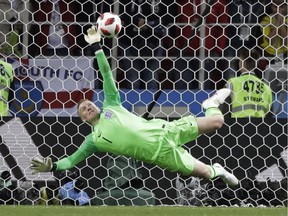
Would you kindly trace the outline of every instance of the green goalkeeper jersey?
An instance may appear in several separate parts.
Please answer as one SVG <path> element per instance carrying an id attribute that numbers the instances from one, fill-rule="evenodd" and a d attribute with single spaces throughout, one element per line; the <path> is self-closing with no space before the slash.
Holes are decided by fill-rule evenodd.
<path id="1" fill-rule="evenodd" d="M 87 136 L 85 140 L 77 151 L 70 156 L 56 162 L 56 170 L 60 170 L 69 169 L 95 152 L 106 152 L 135 158 L 135 159 L 150 163 L 154 163 L 161 148 L 161 141 L 167 131 L 167 121 L 159 119 L 146 120 L 131 113 L 122 106 L 118 89 L 116 87 L 112 74 L 110 66 L 102 50 L 96 52 L 96 56 L 100 71 L 103 77 L 104 83 L 103 82 L 104 98 L 102 110 L 98 124 L 93 128 L 93 132 Z"/>

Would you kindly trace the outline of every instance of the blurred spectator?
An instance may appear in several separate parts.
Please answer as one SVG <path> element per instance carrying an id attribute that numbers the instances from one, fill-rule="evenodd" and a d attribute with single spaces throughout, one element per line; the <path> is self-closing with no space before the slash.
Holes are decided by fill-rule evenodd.
<path id="1" fill-rule="evenodd" d="M 233 77 L 237 76 L 237 72 L 239 69 L 239 65 L 237 55 L 237 49 L 244 47 L 251 48 L 256 48 L 259 43 L 259 38 L 260 40 L 261 35 L 259 23 L 259 16 L 263 13 L 264 9 L 263 4 L 260 3 L 259 0 L 234 0 L 229 3 L 228 7 L 228 11 L 230 19 L 230 24 L 227 29 L 228 43 L 228 47 L 224 56 L 231 57 L 230 66 L 225 77 L 226 80 Z"/>
<path id="2" fill-rule="evenodd" d="M 159 74 L 161 70 L 161 58 L 164 54 L 164 50 L 161 43 L 165 33 L 165 20 L 160 20 L 167 12 L 167 7 L 160 0 L 150 1 L 137 0 L 131 1 L 121 0 L 121 18 L 123 22 L 124 29 L 119 37 L 119 44 L 122 49 L 120 55 L 124 57 L 120 61 L 120 67 L 123 71 L 124 75 L 127 80 L 127 88 L 134 88 L 157 89 L 159 84 Z"/>
<path id="3" fill-rule="evenodd" d="M 40 205 L 58 205 L 59 203 L 59 189 L 58 191 L 57 186 L 51 185 L 47 186 L 45 186 L 40 188 L 40 197 L 37 204 Z"/>
<path id="4" fill-rule="evenodd" d="M 65 172 L 60 172 L 58 177 L 55 179 L 59 180 L 59 186 L 60 184 L 59 193 L 59 197 L 58 197 L 61 201 L 62 206 L 63 205 L 86 205 L 90 204 L 90 198 L 86 192 L 85 192 L 84 188 L 87 187 L 86 180 L 81 177 L 79 172 L 78 170 L 74 170 L 73 172 L 69 171 Z"/>
<path id="5" fill-rule="evenodd" d="M 78 0 L 73 2 L 75 9 L 75 14 L 77 26 L 77 32 L 87 32 L 88 28 L 90 28 L 93 23 L 96 23 L 97 19 L 99 15 L 105 12 L 111 11 L 111 5 L 112 5 L 114 1 L 112 0 L 101 1 L 93 0 L 88 1 L 86 0 Z M 80 34 L 77 38 L 77 45 L 82 49 L 80 53 L 80 54 L 84 54 L 86 56 L 94 56 L 94 53 L 91 52 L 91 50 L 84 39 L 84 36 Z M 103 40 L 103 43 L 109 47 L 108 49 L 112 47 L 110 45 L 113 40 Z M 103 46 L 104 49 L 107 46 Z"/>
<path id="6" fill-rule="evenodd" d="M 29 46 L 29 53 L 31 56 L 44 55 L 50 56 L 55 55 L 64 56 L 77 54 L 76 51 L 78 50 L 76 44 L 76 27 L 74 21 L 75 21 L 74 6 L 74 1 L 70 0 L 53 0 L 49 1 L 47 0 L 41 1 L 35 0 L 31 0 L 31 6 L 33 11 L 34 11 L 32 20 L 40 24 L 31 28 L 32 39 L 33 46 Z"/>
<path id="7" fill-rule="evenodd" d="M 15 187 L 12 184 L 11 179 L 11 175 L 9 171 L 5 170 L 4 171 L 0 171 L 0 205 L 6 204 L 4 205 L 13 204 L 14 204 L 14 200 L 15 194 L 11 192 L 14 191 L 15 191 Z"/>
<path id="8" fill-rule="evenodd" d="M 27 21 L 25 17 L 28 19 L 29 1 L 15 0 L 0 0 L 0 18 L 1 22 L 0 27 L 0 53 L 7 55 L 11 55 L 21 56 L 21 48 L 19 42 L 20 38 L 19 34 L 23 31 L 23 26 Z"/>
<path id="9" fill-rule="evenodd" d="M 262 28 L 261 28 L 263 35 L 261 46 L 264 50 L 264 56 L 272 58 L 272 63 L 279 60 L 287 60 L 288 44 L 288 28 L 287 5 L 287 0 L 272 0 L 267 6 L 266 4 L 267 10 L 266 14 L 261 20 L 261 24 Z M 263 60 L 262 69 L 266 67 L 269 62 L 268 60 L 264 61 Z"/>
<path id="10" fill-rule="evenodd" d="M 90 198 L 84 189 L 87 185 L 85 184 L 86 180 L 79 176 L 79 171 L 76 170 L 72 172 L 70 171 L 64 172 L 60 172 L 55 179 L 56 181 L 51 184 L 45 186 L 40 188 L 40 198 L 37 203 L 39 205 L 77 205 L 81 206 L 90 204 Z"/>
<path id="11" fill-rule="evenodd" d="M 59 199 L 61 199 L 62 203 L 62 204 L 75 205 L 79 205 L 81 206 L 90 204 L 90 198 L 87 193 L 83 190 L 84 188 L 84 180 L 83 180 L 79 178 L 76 180 L 70 181 L 61 186 L 59 190 Z"/>
<path id="12" fill-rule="evenodd" d="M 220 108 L 225 115 L 230 117 L 234 118 L 257 117 L 262 117 L 271 116 L 272 102 L 272 91 L 269 86 L 256 76 L 253 71 L 257 68 L 257 61 L 260 56 L 258 52 L 254 49 L 244 48 L 239 49 L 239 56 L 240 58 L 239 65 L 241 76 L 232 78 L 228 80 L 226 86 L 232 90 L 231 96 L 226 99 L 226 103 L 222 104 Z"/>
<path id="13" fill-rule="evenodd" d="M 12 89 L 11 89 L 13 85 L 14 75 L 13 69 L 12 65 L 1 60 L 0 61 L 0 117 L 3 116 L 8 116 L 9 112 L 9 100 L 13 98 Z"/>
<path id="14" fill-rule="evenodd" d="M 8 204 L 14 204 L 18 203 L 19 204 L 24 205 L 37 203 L 39 199 L 39 192 L 36 185 L 35 185 L 30 181 L 21 181 L 17 182 L 17 186 L 16 187 L 14 182 L 14 184 L 12 184 L 11 175 L 10 171 L 6 170 L 2 170 L 4 171 L 0 171 L 0 205 L 3 204 L 7 205 Z"/>
<path id="15" fill-rule="evenodd" d="M 181 53 L 183 57 L 176 61 L 176 65 L 177 73 L 181 74 L 175 79 L 176 81 L 178 77 L 184 81 L 176 83 L 176 88 L 196 88 L 199 86 L 190 86 L 189 84 L 193 79 L 197 79 L 196 73 L 200 68 L 199 56 L 202 44 L 202 39 L 198 30 L 196 35 L 192 35 L 192 29 L 191 24 L 195 23 L 201 16 L 201 5 L 204 1 L 198 0 L 189 1 L 185 0 L 178 0 L 178 6 L 179 15 L 176 22 L 179 23 L 181 30 L 177 39 L 176 37 L 176 45 L 178 49 L 181 49 Z M 215 89 L 216 86 L 221 89 L 221 83 L 219 82 L 223 76 L 223 74 L 227 68 L 227 64 L 226 61 L 220 60 L 215 61 L 215 58 L 222 57 L 223 55 L 223 51 L 227 45 L 226 26 L 229 21 L 229 17 L 226 10 L 228 0 L 218 0 L 212 5 L 208 14 L 205 19 L 205 38 L 203 38 L 206 59 L 204 63 L 205 71 L 205 78 L 204 87 L 210 89 Z M 182 71 L 188 65 L 189 65 L 186 70 Z"/>
<path id="16" fill-rule="evenodd" d="M 2 170 L 4 171 L 0 171 L 0 189 L 2 189 L 8 187 L 12 185 L 11 176 L 10 172 L 6 170 Z"/>
<path id="17" fill-rule="evenodd" d="M 40 196 L 40 190 L 39 185 L 38 185 L 33 182 L 28 180 L 23 180 L 25 181 L 18 181 L 16 193 L 15 198 L 15 204 L 26 205 L 32 205 L 39 204 L 42 200 Z"/>

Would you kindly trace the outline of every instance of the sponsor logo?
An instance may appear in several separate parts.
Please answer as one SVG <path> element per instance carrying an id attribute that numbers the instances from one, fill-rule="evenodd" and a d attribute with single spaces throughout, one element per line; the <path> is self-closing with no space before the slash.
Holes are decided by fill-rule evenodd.
<path id="1" fill-rule="evenodd" d="M 107 119 L 111 119 L 113 114 L 112 111 L 108 110 L 104 113 L 104 118 Z"/>

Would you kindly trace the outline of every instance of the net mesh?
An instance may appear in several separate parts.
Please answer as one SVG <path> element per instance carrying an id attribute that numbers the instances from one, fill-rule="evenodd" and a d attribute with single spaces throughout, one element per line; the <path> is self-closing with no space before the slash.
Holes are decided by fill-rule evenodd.
<path id="1" fill-rule="evenodd" d="M 50 1 L 15 1 L 0 1 L 0 51 L 3 58 L 13 65 L 14 77 L 13 98 L 9 98 L 10 102 L 10 114 L 1 120 L 0 167 L 0 204 L 33 204 L 46 205 L 50 204 L 93 205 L 153 205 L 232 206 L 287 205 L 287 35 L 281 35 L 282 41 L 275 49 L 272 39 L 265 42 L 262 21 L 265 16 L 271 16 L 272 10 L 271 1 L 259 0 L 222 0 L 202 1 L 198 0 L 134 1 L 72 1 L 68 0 Z M 121 156 L 101 154 L 91 156 L 70 171 L 59 173 L 32 174 L 30 168 L 30 160 L 37 155 L 44 157 L 50 156 L 55 161 L 73 153 L 92 129 L 78 118 L 76 109 L 78 101 L 83 98 L 92 99 L 100 108 L 103 100 L 102 81 L 94 55 L 85 41 L 83 35 L 91 25 L 95 24 L 100 14 L 109 11 L 119 14 L 124 28 L 116 38 L 103 40 L 103 48 L 111 66 L 114 77 L 119 88 L 123 106 L 132 112 L 149 119 L 156 117 L 172 120 L 188 115 L 204 116 L 201 104 L 213 91 L 224 87 L 228 79 L 239 75 L 238 52 L 242 47 L 254 48 L 258 50 L 261 56 L 256 73 L 269 84 L 273 92 L 273 118 L 264 118 L 226 119 L 222 129 L 214 133 L 202 136 L 197 140 L 184 146 L 195 157 L 208 164 L 219 162 L 240 179 L 240 186 L 235 189 L 227 187 L 220 179 L 206 181 L 196 178 L 187 178 L 135 160 Z M 279 12 L 281 4 L 278 4 L 276 14 L 282 16 L 287 26 L 287 17 Z"/>

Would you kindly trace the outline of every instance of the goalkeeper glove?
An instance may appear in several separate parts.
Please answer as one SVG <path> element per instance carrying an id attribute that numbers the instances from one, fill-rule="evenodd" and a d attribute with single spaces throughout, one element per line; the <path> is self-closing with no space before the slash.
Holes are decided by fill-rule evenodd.
<path id="1" fill-rule="evenodd" d="M 48 172 L 52 171 L 53 166 L 52 161 L 53 160 L 49 157 L 48 157 L 43 160 L 37 157 L 33 159 L 32 158 L 31 164 L 32 164 L 31 168 L 32 170 L 32 174 L 34 174 L 40 172 Z"/>
<path id="2" fill-rule="evenodd" d="M 87 35 L 84 35 L 85 41 L 91 45 L 97 42 L 100 42 L 101 38 L 101 36 L 99 32 L 97 32 L 97 30 L 95 26 L 90 27 L 87 31 Z"/>
<path id="3" fill-rule="evenodd" d="M 100 34 L 97 30 L 95 26 L 90 27 L 87 31 L 87 35 L 84 35 L 85 41 L 89 44 L 90 44 L 91 47 L 93 52 L 95 52 L 100 49 L 101 49 L 100 43 L 99 43 L 101 39 L 101 35 Z"/>

